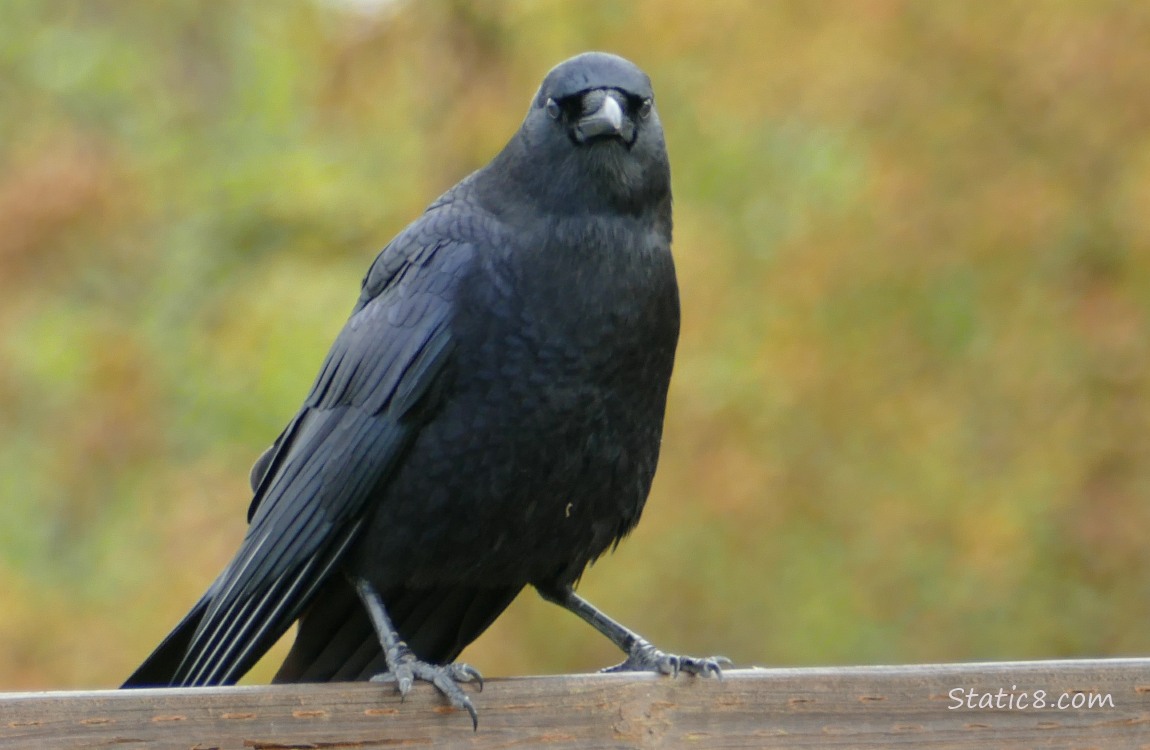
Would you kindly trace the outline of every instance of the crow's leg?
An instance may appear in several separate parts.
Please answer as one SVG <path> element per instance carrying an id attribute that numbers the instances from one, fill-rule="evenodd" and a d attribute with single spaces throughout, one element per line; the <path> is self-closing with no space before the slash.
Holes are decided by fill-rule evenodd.
<path id="1" fill-rule="evenodd" d="M 601 671 L 608 672 L 631 671 L 652 671 L 673 675 L 681 671 L 704 676 L 714 675 L 722 678 L 722 665 L 730 665 L 731 661 L 725 657 L 715 656 L 700 658 L 663 653 L 636 633 L 610 618 L 587 601 L 576 594 L 569 585 L 553 586 L 536 584 L 536 589 L 543 598 L 572 612 L 588 623 L 618 646 L 627 656 L 626 661 Z"/>
<path id="2" fill-rule="evenodd" d="M 436 665 L 419 660 L 399 637 L 379 594 L 369 582 L 357 577 L 354 581 L 356 590 L 367 611 L 382 646 L 389 671 L 372 677 L 373 682 L 394 682 L 402 696 L 406 696 L 416 678 L 431 683 L 458 709 L 466 710 L 472 719 L 473 728 L 477 729 L 477 713 L 472 703 L 458 683 L 477 681 L 481 690 L 483 683 L 482 677 L 478 671 L 468 664 L 456 663 L 445 665 Z"/>

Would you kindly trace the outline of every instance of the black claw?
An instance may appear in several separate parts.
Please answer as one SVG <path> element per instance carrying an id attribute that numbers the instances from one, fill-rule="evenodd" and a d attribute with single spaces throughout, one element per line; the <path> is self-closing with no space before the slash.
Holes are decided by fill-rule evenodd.
<path id="1" fill-rule="evenodd" d="M 482 690 L 483 679 L 478 670 L 467 664 L 435 665 L 420 661 L 408 651 L 398 656 L 394 670 L 371 677 L 374 682 L 394 682 L 404 701 L 415 679 L 429 682 L 457 709 L 466 710 L 472 720 L 474 730 L 478 729 L 478 714 L 470 700 L 460 687 L 460 683 L 476 681 Z"/>
<path id="2" fill-rule="evenodd" d="M 713 656 L 708 661 L 708 667 L 720 681 L 723 679 L 723 667 L 726 666 L 730 667 L 734 665 L 732 660 L 723 656 Z"/>
<path id="3" fill-rule="evenodd" d="M 471 718 L 473 726 L 473 732 L 477 732 L 478 726 L 478 716 L 476 710 L 469 699 L 466 699 L 463 707 L 467 710 Z"/>
<path id="4" fill-rule="evenodd" d="M 684 660 L 683 666 L 683 670 L 691 674 L 706 677 L 713 675 L 722 680 L 722 664 L 730 665 L 732 662 L 725 657 L 709 657 L 700 659 L 692 659 Z"/>
<path id="5" fill-rule="evenodd" d="M 483 683 L 482 676 L 475 668 L 463 663 L 437 665 L 420 660 L 399 637 L 387 613 L 381 598 L 370 582 L 363 579 L 355 579 L 356 588 L 367 610 L 380 641 L 388 668 L 387 672 L 373 676 L 371 680 L 377 682 L 394 682 L 403 701 L 416 679 L 431 683 L 455 708 L 466 710 L 471 718 L 474 731 L 478 726 L 477 711 L 459 684 L 465 682 L 478 681 L 481 690 Z"/>

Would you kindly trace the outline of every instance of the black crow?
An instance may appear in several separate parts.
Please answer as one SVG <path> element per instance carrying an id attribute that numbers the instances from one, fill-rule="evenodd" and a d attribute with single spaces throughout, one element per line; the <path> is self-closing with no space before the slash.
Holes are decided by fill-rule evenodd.
<path id="1" fill-rule="evenodd" d="M 719 675 L 724 659 L 681 657 L 662 652 L 573 593 L 585 567 L 627 534 L 638 521 L 656 470 L 667 392 L 679 330 L 679 301 L 671 251 L 672 218 L 669 161 L 649 79 L 637 66 L 617 56 L 593 51 L 565 61 L 547 74 L 520 129 L 492 162 L 447 191 L 380 253 L 366 275 L 359 298 L 298 414 L 253 467 L 249 529 L 236 556 L 189 613 L 124 686 L 190 686 L 234 683 L 297 619 L 300 631 L 276 681 L 389 680 L 405 694 L 415 678 L 432 682 L 455 706 L 476 714 L 459 683 L 481 678 L 476 670 L 452 660 L 490 625 L 526 585 L 584 619 L 624 651 L 627 659 L 612 669 Z"/>

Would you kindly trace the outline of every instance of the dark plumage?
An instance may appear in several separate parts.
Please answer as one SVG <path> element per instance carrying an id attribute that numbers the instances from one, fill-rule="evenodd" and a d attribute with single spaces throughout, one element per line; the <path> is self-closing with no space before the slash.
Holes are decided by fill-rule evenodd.
<path id="1" fill-rule="evenodd" d="M 385 671 L 405 692 L 412 679 L 432 679 L 454 704 L 475 713 L 457 682 L 479 677 L 471 667 L 449 663 L 500 614 L 526 584 L 581 616 L 619 645 L 629 656 L 619 668 L 718 673 L 719 660 L 669 656 L 605 617 L 571 591 L 586 565 L 629 533 L 638 520 L 656 469 L 666 396 L 679 328 L 679 303 L 672 259 L 670 170 L 650 82 L 634 64 L 613 55 L 589 52 L 560 64 L 546 76 L 521 128 L 493 161 L 445 193 L 385 248 L 368 271 L 360 296 L 300 411 L 253 469 L 250 527 L 237 555 L 175 630 L 128 680 L 126 686 L 230 684 L 240 677 L 298 619 L 301 625 L 294 647 L 276 677 L 280 681 L 364 679 Z"/>

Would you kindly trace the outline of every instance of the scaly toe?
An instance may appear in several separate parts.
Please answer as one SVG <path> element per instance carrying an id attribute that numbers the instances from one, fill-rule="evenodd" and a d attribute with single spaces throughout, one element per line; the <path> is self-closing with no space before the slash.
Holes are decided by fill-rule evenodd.
<path id="1" fill-rule="evenodd" d="M 679 657 L 679 667 L 681 671 L 691 674 L 705 677 L 714 676 L 722 680 L 722 666 L 730 666 L 734 663 L 726 657 L 720 656 L 713 656 L 704 658 L 688 657 Z"/>
<path id="2" fill-rule="evenodd" d="M 405 697 L 415 679 L 431 683 L 457 709 L 467 711 L 473 723 L 473 729 L 477 729 L 478 721 L 477 712 L 469 698 L 460 687 L 460 683 L 476 682 L 481 690 L 483 685 L 483 679 L 478 670 L 467 664 L 434 665 L 412 658 L 405 658 L 391 671 L 376 675 L 371 678 L 372 682 L 395 683 L 401 695 Z"/>
<path id="3" fill-rule="evenodd" d="M 601 671 L 608 672 L 637 671 L 650 671 L 677 677 L 680 671 L 693 675 L 722 677 L 722 667 L 733 663 L 725 657 L 717 656 L 701 658 L 664 653 L 643 640 L 633 646 L 625 661 Z"/>

